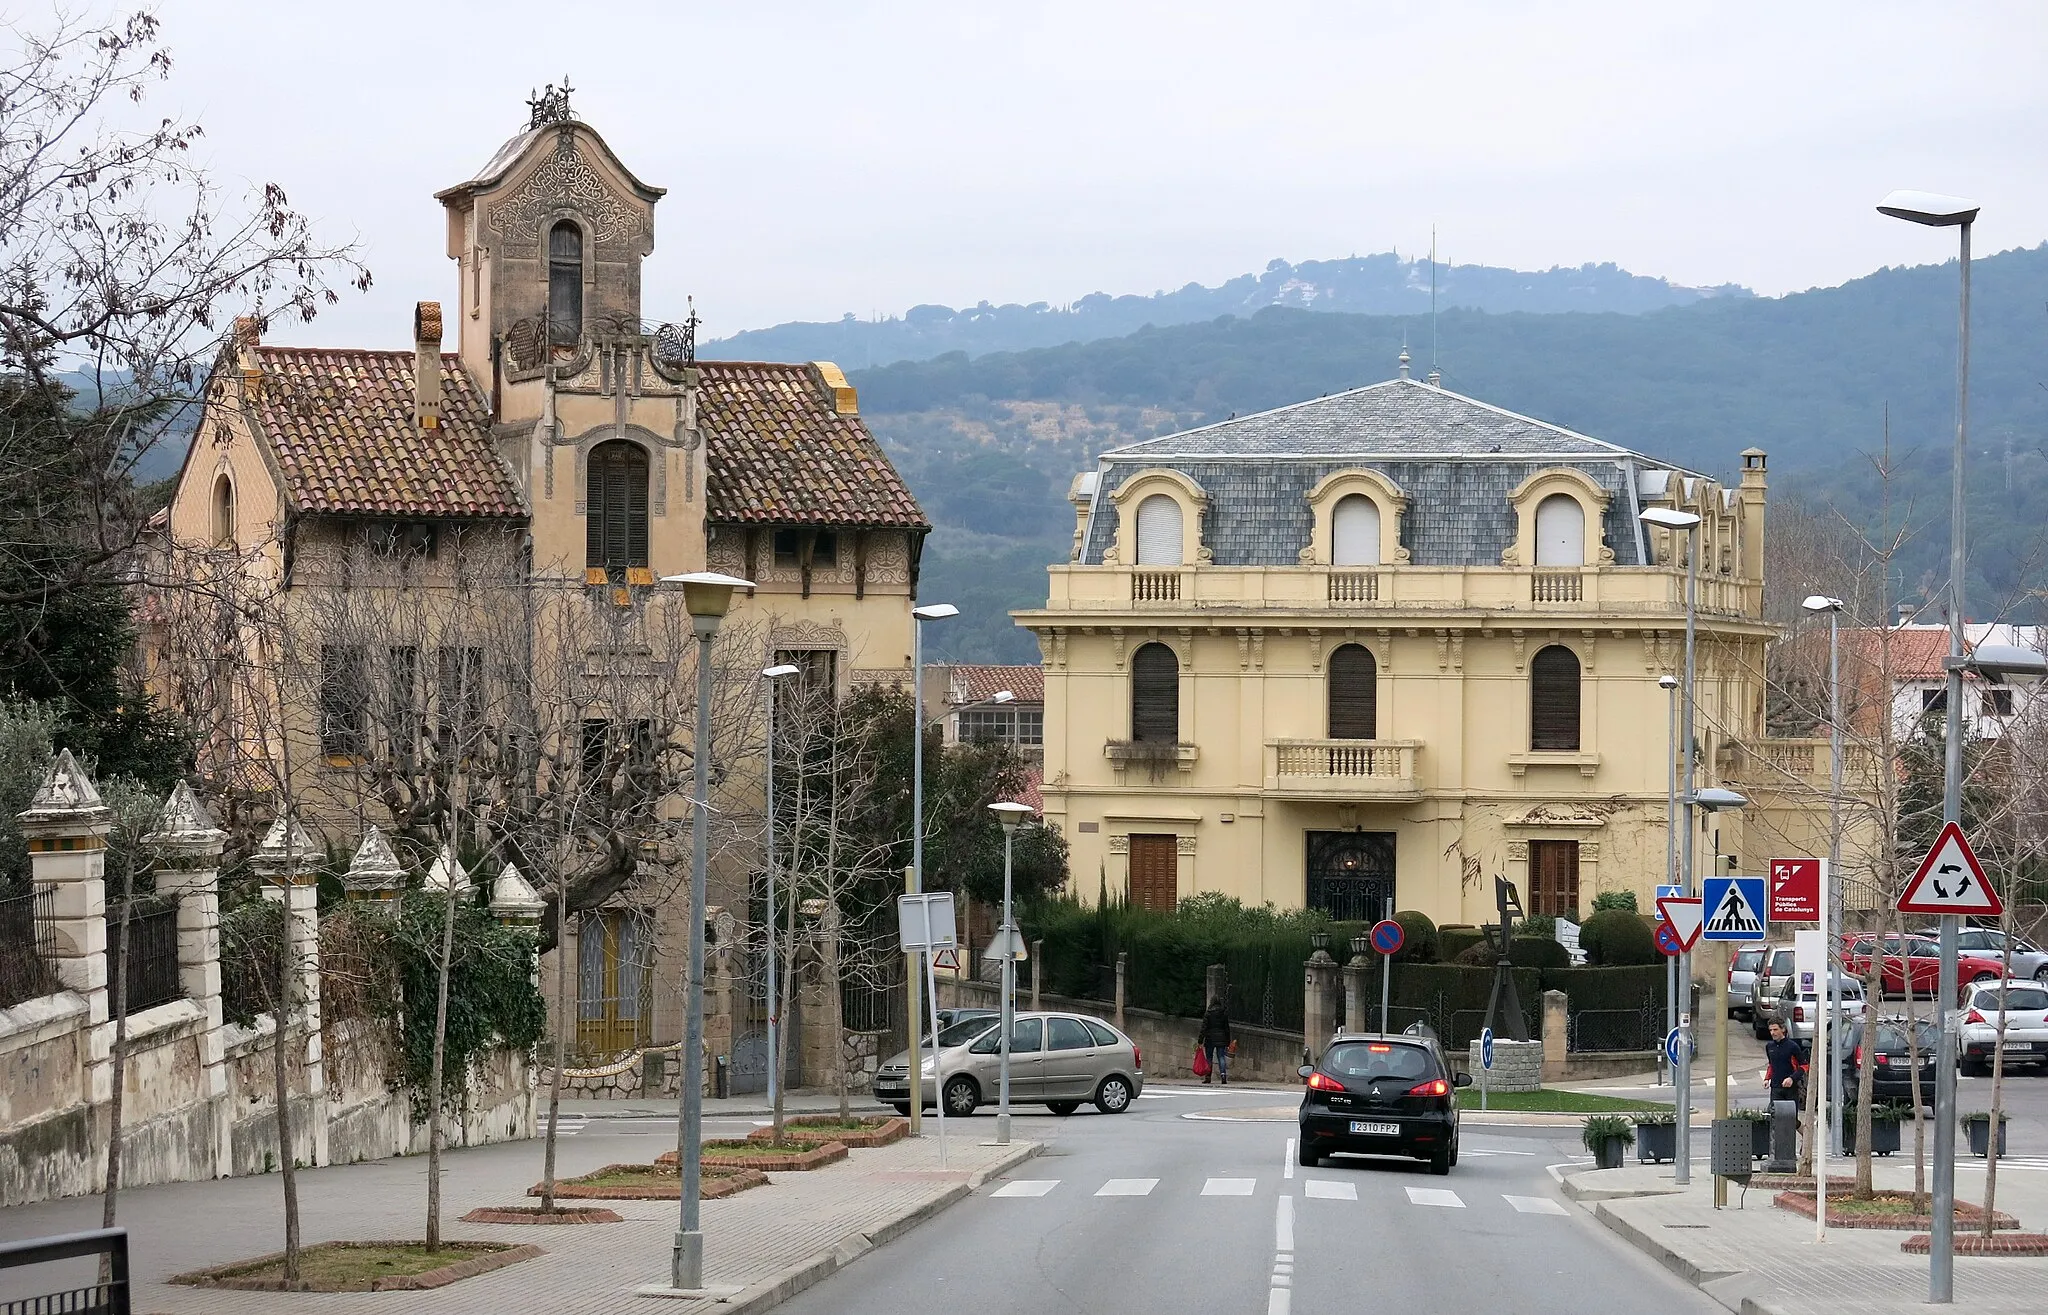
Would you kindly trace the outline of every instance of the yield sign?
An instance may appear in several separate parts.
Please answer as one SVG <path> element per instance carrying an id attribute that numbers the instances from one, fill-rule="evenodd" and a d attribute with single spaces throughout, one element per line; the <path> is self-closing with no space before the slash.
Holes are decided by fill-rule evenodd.
<path id="1" fill-rule="evenodd" d="M 1896 906 L 1900 911 L 1925 914 L 1994 916 L 2002 913 L 2003 907 L 1957 822 L 1946 822 L 1933 847 L 1901 894 Z"/>
<path id="2" fill-rule="evenodd" d="M 1697 898 L 1663 897 L 1657 900 L 1658 914 L 1671 928 L 1682 950 L 1690 951 L 1699 940 L 1704 922 L 1703 899 Z"/>
<path id="3" fill-rule="evenodd" d="M 956 949 L 949 948 L 940 950 L 935 954 L 932 966 L 936 969 L 958 971 L 958 954 Z"/>

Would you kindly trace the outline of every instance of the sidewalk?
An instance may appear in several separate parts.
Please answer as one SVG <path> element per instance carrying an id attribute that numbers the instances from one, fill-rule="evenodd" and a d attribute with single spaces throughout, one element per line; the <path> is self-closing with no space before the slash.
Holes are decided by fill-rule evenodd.
<path id="1" fill-rule="evenodd" d="M 1902 1315 L 1926 1310 L 1929 1259 L 1899 1250 L 1907 1231 L 1829 1228 L 1825 1243 L 1816 1243 L 1814 1220 L 1773 1206 L 1773 1189 L 1730 1187 L 1728 1208 L 1713 1208 L 1713 1179 L 1696 1163 L 1689 1187 L 1676 1186 L 1671 1165 L 1630 1165 L 1616 1170 L 1565 1172 L 1559 1177 L 1565 1192 L 1623 1238 L 1739 1315 L 1833 1315 L 1853 1304 L 1859 1315 Z M 2048 1276 L 2048 1259 L 1956 1256 L 1954 1299 L 1977 1315 L 2038 1311 Z M 1996 1207 L 2018 1218 L 2024 1231 L 2048 1231 L 2048 1169 L 2002 1165 Z M 1911 1155 L 1877 1161 L 1874 1178 L 1879 1189 L 1911 1189 Z M 1960 1161 L 1955 1175 L 1959 1199 L 1981 1203 L 1985 1179 L 1980 1161 Z"/>
<path id="2" fill-rule="evenodd" d="M 282 1244 L 281 1186 L 276 1175 L 158 1186 L 122 1194 L 120 1223 L 130 1231 L 136 1312 L 160 1315 L 296 1315 L 403 1310 L 412 1315 L 732 1315 L 766 1309 L 828 1276 L 841 1265 L 955 1202 L 983 1181 L 1036 1154 L 1038 1144 L 986 1145 L 987 1121 L 968 1134 L 948 1137 L 948 1168 L 940 1169 L 936 1136 L 854 1153 L 837 1165 L 806 1173 L 773 1174 L 767 1186 L 703 1204 L 707 1284 L 728 1294 L 724 1300 L 656 1300 L 635 1295 L 643 1285 L 666 1285 L 679 1206 L 673 1201 L 601 1202 L 625 1218 L 622 1223 L 564 1227 L 472 1225 L 458 1217 L 476 1206 L 521 1203 L 540 1173 L 541 1143 L 532 1141 L 454 1151 L 445 1160 L 443 1227 L 450 1240 L 486 1240 L 538 1245 L 545 1255 L 435 1290 L 411 1293 L 283 1294 L 184 1288 L 166 1283 L 172 1275 L 276 1251 Z M 423 1156 L 304 1171 L 299 1178 L 304 1241 L 418 1238 L 424 1227 L 426 1162 Z M 0 1240 L 44 1236 L 99 1226 L 100 1200 L 91 1196 L 0 1211 Z M 29 1280 L 45 1291 L 88 1273 L 90 1261 L 75 1275 L 54 1265 L 8 1275 L 3 1301 Z M 564 1177 L 592 1171 L 608 1157 L 569 1138 L 559 1149 Z"/>
<path id="3" fill-rule="evenodd" d="M 678 1118 L 678 1102 L 668 1098 L 564 1099 L 560 1103 L 561 1115 L 585 1118 Z M 773 1111 L 765 1095 L 756 1093 L 722 1098 L 706 1098 L 702 1103 L 704 1119 L 743 1118 L 769 1119 Z M 838 1096 L 828 1093 L 794 1092 L 785 1096 L 784 1107 L 787 1117 L 839 1112 Z M 894 1113 L 863 1093 L 855 1093 L 848 1101 L 854 1116 Z M 544 1121 L 547 1110 L 545 1090 L 537 1102 L 537 1113 Z"/>

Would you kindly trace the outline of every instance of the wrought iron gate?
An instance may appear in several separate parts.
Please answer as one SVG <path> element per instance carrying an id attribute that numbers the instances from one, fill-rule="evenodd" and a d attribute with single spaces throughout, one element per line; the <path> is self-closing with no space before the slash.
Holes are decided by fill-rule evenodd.
<path id="1" fill-rule="evenodd" d="M 1387 832 L 1312 832 L 1307 833 L 1306 907 L 1324 912 L 1339 921 L 1374 921 L 1384 916 L 1386 901 L 1395 896 L 1395 835 Z"/>

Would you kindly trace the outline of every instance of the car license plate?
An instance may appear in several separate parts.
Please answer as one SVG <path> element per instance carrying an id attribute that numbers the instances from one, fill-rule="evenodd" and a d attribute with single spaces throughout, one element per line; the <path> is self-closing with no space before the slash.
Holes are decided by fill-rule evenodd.
<path id="1" fill-rule="evenodd" d="M 1397 1124 L 1381 1122 L 1352 1121 L 1349 1126 L 1350 1134 L 1362 1136 L 1383 1136 L 1390 1137 L 1399 1135 L 1399 1128 Z"/>
<path id="2" fill-rule="evenodd" d="M 2003 1049 L 2008 1052 L 2022 1052 L 2031 1053 L 2034 1049 L 2033 1043 L 2027 1042 L 2009 1042 L 2003 1043 Z"/>

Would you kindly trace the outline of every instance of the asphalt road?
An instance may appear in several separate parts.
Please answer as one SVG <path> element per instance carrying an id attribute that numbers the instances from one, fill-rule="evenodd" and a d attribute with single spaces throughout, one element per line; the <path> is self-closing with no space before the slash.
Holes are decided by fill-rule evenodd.
<path id="1" fill-rule="evenodd" d="M 1545 1167 L 1577 1157 L 1576 1131 L 1465 1127 L 1459 1166 L 1442 1179 L 1415 1165 L 1341 1157 L 1314 1170 L 1293 1167 L 1293 1092 L 1183 1089 L 1151 1091 L 1125 1116 L 1020 1114 L 1013 1135 L 1048 1142 L 1045 1153 L 780 1308 L 790 1315 L 898 1315 L 907 1310 L 1128 1315 L 1148 1311 L 1235 1312 L 1506 1309 L 1532 1313 L 1657 1309 L 1665 1315 L 1717 1315 L 1723 1308 L 1632 1250 L 1559 1195 Z M 994 1119 L 985 1115 L 952 1125 L 958 1134 L 991 1137 Z"/>

